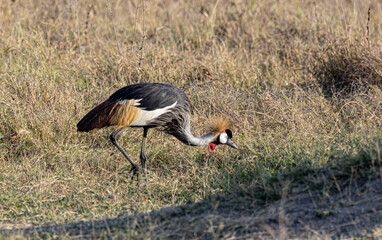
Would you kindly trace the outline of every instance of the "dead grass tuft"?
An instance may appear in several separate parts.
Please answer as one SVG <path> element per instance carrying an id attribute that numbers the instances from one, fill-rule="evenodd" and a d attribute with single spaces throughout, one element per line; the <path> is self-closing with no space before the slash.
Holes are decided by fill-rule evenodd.
<path id="1" fill-rule="evenodd" d="M 313 73 L 315 76 L 325 95 L 329 97 L 335 96 L 344 97 L 359 94 L 366 93 L 374 87 L 382 89 L 382 58 L 379 52 L 368 47 L 364 41 L 355 41 L 350 44 L 348 39 L 343 39 L 331 44 L 330 44 L 323 54 L 317 61 L 314 67 Z"/>

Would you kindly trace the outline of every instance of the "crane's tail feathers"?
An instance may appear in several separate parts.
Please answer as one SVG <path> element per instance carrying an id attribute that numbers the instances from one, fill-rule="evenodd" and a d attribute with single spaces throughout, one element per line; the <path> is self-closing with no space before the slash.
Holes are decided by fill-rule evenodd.
<path id="1" fill-rule="evenodd" d="M 115 113 L 116 109 L 115 110 L 116 102 L 114 101 L 106 100 L 106 101 L 97 106 L 93 109 L 80 120 L 77 125 L 77 130 L 81 132 L 88 132 L 94 129 L 98 129 L 106 126 L 110 126 L 112 117 Z"/>

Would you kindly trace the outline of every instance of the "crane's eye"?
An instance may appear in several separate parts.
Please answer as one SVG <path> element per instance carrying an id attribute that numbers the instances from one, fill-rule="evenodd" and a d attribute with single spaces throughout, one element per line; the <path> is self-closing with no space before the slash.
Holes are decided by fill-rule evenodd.
<path id="1" fill-rule="evenodd" d="M 219 138 L 219 142 L 222 144 L 223 144 L 227 143 L 228 139 L 228 135 L 225 133 L 221 133 L 223 134 L 220 134 Z"/>
<path id="2" fill-rule="evenodd" d="M 225 130 L 225 131 L 229 138 L 231 139 L 233 135 L 232 136 L 232 131 L 228 129 Z"/>

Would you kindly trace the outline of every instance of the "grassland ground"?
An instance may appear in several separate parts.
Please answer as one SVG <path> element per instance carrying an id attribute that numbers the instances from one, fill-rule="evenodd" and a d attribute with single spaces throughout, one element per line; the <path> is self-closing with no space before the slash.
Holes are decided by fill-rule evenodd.
<path id="1" fill-rule="evenodd" d="M 354 237 L 377 239 L 381 238 L 380 223 L 382 219 L 382 184 L 381 175 L 375 172 L 380 168 L 380 163 L 375 162 L 375 154 L 381 154 L 381 141 L 358 150 L 357 154 L 343 156 L 321 168 L 316 169 L 306 168 L 300 168 L 296 178 L 296 169 L 272 175 L 273 180 L 267 181 L 275 191 L 266 198 L 257 196 L 263 189 L 257 189 L 251 192 L 243 190 L 232 194 L 221 194 L 207 197 L 202 201 L 140 214 L 122 214 L 115 218 L 108 218 L 100 220 L 82 221 L 63 224 L 49 225 L 1 231 L 4 236 L 16 238 L 22 236 L 37 238 L 94 238 L 139 239 L 190 239 L 194 238 L 203 239 L 292 239 L 346 239 Z M 279 192 L 281 196 L 275 197 Z"/>
<path id="2" fill-rule="evenodd" d="M 356 1 L 245 0 L 219 1 L 121 1 L 117 0 L 85 1 L 0 1 L 0 227 L 5 235 L 8 229 L 37 227 L 47 237 L 57 236 L 38 227 L 47 224 L 64 227 L 76 222 L 100 223 L 104 219 L 114 219 L 117 224 L 102 225 L 99 232 L 85 231 L 84 236 L 146 237 L 175 238 L 182 237 L 207 238 L 263 236 L 268 237 L 309 237 L 301 229 L 311 226 L 311 236 L 324 237 L 381 236 L 380 209 L 373 202 L 380 203 L 381 192 L 378 183 L 381 178 L 382 57 L 381 52 L 382 4 L 378 0 Z M 240 147 L 238 151 L 218 147 L 213 154 L 206 148 L 186 147 L 173 138 L 156 131 L 150 131 L 147 146 L 149 173 L 139 189 L 128 175 L 129 165 L 109 141 L 110 128 L 83 134 L 76 132 L 76 123 L 90 109 L 121 87 L 138 82 L 163 82 L 172 84 L 184 90 L 192 102 L 192 126 L 195 135 L 202 135 L 210 117 L 220 114 L 228 115 L 234 122 L 234 141 Z M 137 162 L 142 132 L 131 128 L 120 141 Z M 312 217 L 311 221 L 322 226 L 286 221 L 305 215 Z M 305 198 L 306 209 L 302 212 L 292 206 Z M 58 230 L 58 237 L 70 237 L 71 232 Z M 338 219 L 347 219 L 354 224 L 349 227 Z M 242 206 L 253 209 L 248 215 Z M 330 231 L 339 223 L 339 232 Z M 186 228 L 187 222 L 196 228 Z"/>

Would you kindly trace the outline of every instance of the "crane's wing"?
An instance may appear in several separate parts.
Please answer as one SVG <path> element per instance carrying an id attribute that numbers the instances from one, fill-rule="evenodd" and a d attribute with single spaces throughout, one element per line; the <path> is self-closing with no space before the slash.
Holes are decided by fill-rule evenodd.
<path id="1" fill-rule="evenodd" d="M 167 84 L 153 83 L 144 83 L 138 84 L 130 85 L 120 89 L 110 96 L 109 100 L 115 101 L 128 100 L 134 100 L 140 104 L 137 104 L 138 107 L 147 111 L 151 111 L 173 105 L 175 102 L 180 101 L 187 97 L 184 92 L 177 88 L 173 86 Z"/>
<path id="2" fill-rule="evenodd" d="M 182 114 L 189 114 L 190 108 L 189 100 L 183 91 L 173 86 L 159 83 L 143 83 L 139 84 L 130 85 L 120 89 L 110 96 L 110 98 L 96 107 L 87 114 L 77 125 L 78 131 L 89 131 L 95 128 L 101 128 L 106 126 L 115 125 L 124 127 L 133 126 L 164 126 L 180 116 Z"/>

